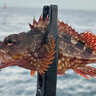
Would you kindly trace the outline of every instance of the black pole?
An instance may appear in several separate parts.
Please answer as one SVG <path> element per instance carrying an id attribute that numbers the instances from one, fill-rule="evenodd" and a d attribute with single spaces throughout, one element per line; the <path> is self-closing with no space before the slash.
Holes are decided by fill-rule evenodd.
<path id="1" fill-rule="evenodd" d="M 45 20 L 48 15 L 49 17 L 49 6 L 44 6 L 43 9 L 43 20 Z"/>
<path id="2" fill-rule="evenodd" d="M 44 6 L 43 11 L 43 17 L 44 21 L 47 16 L 49 16 L 50 20 L 50 22 L 47 29 L 46 34 L 46 36 L 45 37 L 49 36 L 48 35 L 48 34 L 52 34 L 55 39 L 55 46 L 56 44 L 55 53 L 56 51 L 55 55 L 55 59 L 53 60 L 53 64 L 51 64 L 49 69 L 48 70 L 45 74 L 46 75 L 40 76 L 39 72 L 38 74 L 37 87 L 37 92 L 36 96 L 56 96 L 56 90 L 57 76 L 57 71 L 58 57 L 58 38 L 57 23 L 57 13 L 58 15 L 57 11 L 58 13 L 57 8 L 57 6 L 56 5 L 52 5 L 50 6 Z M 47 39 L 46 37 L 45 40 L 47 40 Z"/>

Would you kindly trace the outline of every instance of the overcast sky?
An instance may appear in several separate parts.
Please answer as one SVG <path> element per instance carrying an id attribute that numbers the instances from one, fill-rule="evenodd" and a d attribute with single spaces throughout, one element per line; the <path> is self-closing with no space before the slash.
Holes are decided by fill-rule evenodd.
<path id="1" fill-rule="evenodd" d="M 43 5 L 50 4 L 56 4 L 60 7 L 59 8 L 67 9 L 71 9 L 80 10 L 78 9 L 83 10 L 96 10 L 96 0 L 0 0 L 0 5 L 1 7 L 4 3 L 5 2 L 6 3 L 8 7 L 41 7 L 41 9 Z"/>

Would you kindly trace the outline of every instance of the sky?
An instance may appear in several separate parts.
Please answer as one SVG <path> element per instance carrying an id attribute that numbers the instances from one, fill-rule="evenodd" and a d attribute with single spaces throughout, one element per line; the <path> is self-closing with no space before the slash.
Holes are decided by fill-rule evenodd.
<path id="1" fill-rule="evenodd" d="M 59 8 L 62 9 L 67 9 L 82 10 L 94 10 L 92 11 L 96 10 L 96 0 L 0 0 L 0 6 L 2 7 L 4 3 L 6 3 L 8 7 L 33 7 L 31 8 L 36 7 L 40 7 L 41 9 L 43 5 L 55 4 L 58 5 Z"/>

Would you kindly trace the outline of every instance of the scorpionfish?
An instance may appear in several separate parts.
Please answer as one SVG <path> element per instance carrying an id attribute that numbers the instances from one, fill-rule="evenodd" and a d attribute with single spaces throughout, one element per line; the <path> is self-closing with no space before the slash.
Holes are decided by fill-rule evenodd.
<path id="1" fill-rule="evenodd" d="M 34 75 L 35 71 L 37 71 L 42 75 L 47 71 L 50 65 L 54 59 L 55 49 L 55 40 L 53 36 L 49 34 L 48 37 L 48 42 L 44 42 L 44 37 L 49 23 L 49 19 L 48 17 L 44 20 L 43 21 L 42 17 L 41 15 L 39 19 L 37 22 L 34 18 L 33 20 L 33 24 L 29 24 L 30 30 L 27 32 L 22 32 L 18 34 L 12 34 L 8 36 L 2 41 L 0 43 L 0 69 L 10 66 L 17 66 L 22 67 L 26 69 L 31 70 L 31 75 Z M 79 33 L 75 31 L 72 27 L 65 23 L 58 20 L 57 21 L 58 31 L 58 35 L 59 43 L 58 41 L 59 46 L 58 51 L 58 64 L 57 73 L 60 75 L 64 75 L 66 71 L 66 70 L 71 69 L 77 73 L 78 74 L 88 79 L 90 77 L 94 78 L 95 76 L 96 78 L 96 68 L 91 66 L 92 63 L 96 63 L 96 37 L 93 33 L 89 32 Z"/>

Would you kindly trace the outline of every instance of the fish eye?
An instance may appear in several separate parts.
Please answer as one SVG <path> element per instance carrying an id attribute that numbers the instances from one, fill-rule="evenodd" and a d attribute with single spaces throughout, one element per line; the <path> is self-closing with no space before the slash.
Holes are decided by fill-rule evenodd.
<path id="1" fill-rule="evenodd" d="M 11 39 L 10 37 L 8 40 L 7 38 L 7 42 L 6 42 L 8 46 L 10 46 L 16 43 L 16 41 Z"/>
<path id="2" fill-rule="evenodd" d="M 8 39 L 7 42 L 9 43 L 13 43 L 11 39 Z"/>

